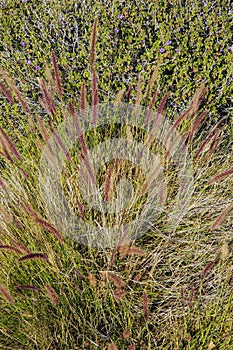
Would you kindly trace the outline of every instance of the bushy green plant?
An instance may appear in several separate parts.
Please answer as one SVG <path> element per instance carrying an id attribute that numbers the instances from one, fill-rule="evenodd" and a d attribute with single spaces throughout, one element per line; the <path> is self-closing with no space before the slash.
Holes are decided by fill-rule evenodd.
<path id="1" fill-rule="evenodd" d="M 142 2 L 137 0 L 128 2 L 114 1 L 113 3 L 104 1 L 79 3 L 75 1 L 54 2 L 54 7 L 50 2 L 46 3 L 32 0 L 24 3 L 13 0 L 5 2 L 5 7 L 1 9 L 1 17 L 2 29 L 0 35 L 1 48 L 0 57 L 2 68 L 17 78 L 19 84 L 27 95 L 35 99 L 38 92 L 38 85 L 35 78 L 42 75 L 50 52 L 54 50 L 58 59 L 64 78 L 66 90 L 70 97 L 75 97 L 84 78 L 89 88 L 90 71 L 88 67 L 88 58 L 89 37 L 93 20 L 96 15 L 99 21 L 99 35 L 102 39 L 97 42 L 98 55 L 96 64 L 99 75 L 100 101 L 109 102 L 120 88 L 128 88 L 131 83 L 135 86 L 138 73 L 147 81 L 156 67 L 158 60 L 162 60 L 157 82 L 163 92 L 170 91 L 171 97 L 168 107 L 169 115 L 175 117 L 187 106 L 187 102 L 201 83 L 206 80 L 209 88 L 206 97 L 205 106 L 209 109 L 208 123 L 214 122 L 228 115 L 227 124 L 231 123 L 229 117 L 232 112 L 232 15 L 231 4 L 229 0 L 211 2 L 197 1 L 183 5 L 180 1 L 170 2 Z M 3 114 L 12 116 L 12 110 L 6 110 Z M 131 95 L 132 101 L 136 98 L 134 88 Z M 17 112 L 13 111 L 14 117 L 17 121 Z"/>

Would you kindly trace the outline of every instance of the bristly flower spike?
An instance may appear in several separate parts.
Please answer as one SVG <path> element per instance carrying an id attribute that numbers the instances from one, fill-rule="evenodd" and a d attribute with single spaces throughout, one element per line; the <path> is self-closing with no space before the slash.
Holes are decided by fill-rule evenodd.
<path id="1" fill-rule="evenodd" d="M 96 48 L 97 32 L 97 18 L 95 18 L 94 21 L 92 33 L 91 43 L 90 54 L 90 61 L 91 69 L 93 69 L 93 66 L 95 62 Z"/>
<path id="2" fill-rule="evenodd" d="M 0 88 L 3 93 L 10 102 L 12 104 L 14 104 L 14 100 L 13 97 L 10 92 L 2 82 L 0 82 Z"/>
<path id="3" fill-rule="evenodd" d="M 0 292 L 5 298 L 9 303 L 13 304 L 14 302 L 13 298 L 12 298 L 7 290 L 0 285 Z"/>
<path id="4" fill-rule="evenodd" d="M 8 146 L 11 151 L 20 162 L 22 159 L 18 151 L 13 143 L 9 137 L 6 133 L 1 127 L 0 130 L 0 131 L 3 137 L 3 140 L 4 138 L 6 143 L 3 143 L 5 144 L 7 143 Z"/>

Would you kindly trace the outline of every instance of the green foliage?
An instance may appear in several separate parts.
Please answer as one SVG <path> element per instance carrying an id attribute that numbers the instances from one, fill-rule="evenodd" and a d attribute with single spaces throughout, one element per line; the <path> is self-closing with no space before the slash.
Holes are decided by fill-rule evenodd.
<path id="1" fill-rule="evenodd" d="M 204 106 L 210 111 L 210 121 L 232 113 L 232 16 L 230 1 L 226 0 L 207 4 L 201 1 L 197 1 L 183 5 L 179 2 L 145 2 L 133 1 L 122 3 L 118 1 L 110 2 L 101 1 L 95 2 L 89 1 L 84 4 L 73 1 L 65 1 L 59 4 L 55 1 L 54 6 L 33 0 L 22 3 L 14 0 L 6 3 L 5 7 L 1 10 L 2 28 L 0 35 L 1 49 L 1 66 L 12 76 L 17 76 L 19 85 L 32 94 L 36 90 L 35 77 L 42 74 L 43 70 L 35 70 L 37 65 L 43 68 L 45 62 L 49 61 L 49 53 L 54 49 L 59 62 L 68 95 L 75 97 L 83 79 L 89 84 L 90 77 L 88 53 L 89 49 L 89 38 L 94 17 L 98 18 L 99 23 L 98 30 L 97 57 L 96 65 L 99 76 L 100 100 L 105 102 L 113 97 L 118 90 L 123 87 L 128 87 L 130 83 L 134 83 L 139 72 L 148 79 L 155 67 L 160 56 L 163 60 L 157 84 L 162 92 L 170 91 L 172 104 L 168 107 L 172 117 L 181 111 L 202 81 L 206 81 L 209 89 Z M 166 49 L 163 54 L 158 50 L 162 47 Z M 31 64 L 26 64 L 27 59 L 31 59 Z M 171 41 L 171 45 L 166 45 L 167 40 Z M 136 95 L 133 90 L 132 98 Z"/>

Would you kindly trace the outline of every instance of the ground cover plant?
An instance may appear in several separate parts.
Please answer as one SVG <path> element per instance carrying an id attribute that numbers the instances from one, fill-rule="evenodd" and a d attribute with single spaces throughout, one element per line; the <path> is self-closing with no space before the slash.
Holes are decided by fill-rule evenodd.
<path id="1" fill-rule="evenodd" d="M 1 169 L 0 294 L 0 344 L 3 349 L 230 349 L 233 345 L 232 254 L 232 106 L 232 32 L 231 27 L 232 9 L 229 2 L 187 2 L 108 2 L 55 2 L 11 1 L 2 4 L 1 58 L 0 83 L 1 94 L 0 165 Z M 106 161 L 96 174 L 96 181 L 106 204 L 116 198 L 118 180 L 128 180 L 133 184 L 134 194 L 131 202 L 116 215 L 107 214 L 89 207 L 78 185 L 81 163 L 86 171 L 84 178 L 92 179 L 92 173 L 85 155 L 106 139 L 110 140 L 120 136 L 129 142 L 136 140 L 148 148 L 152 154 L 158 154 L 163 168 L 162 179 L 158 175 L 156 166 L 145 175 L 142 168 L 123 158 Z M 91 224 L 93 231 L 100 226 L 119 228 L 118 239 L 112 246 L 92 246 L 73 240 L 64 223 L 65 213 L 61 211 L 62 226 L 55 225 L 41 192 L 39 177 L 42 154 L 50 139 L 63 156 L 64 168 L 61 178 L 61 184 L 69 205 L 78 217 Z M 183 215 L 176 226 L 167 225 L 186 184 L 181 179 L 172 153 L 175 148 L 187 155 L 192 167 L 192 188 L 184 195 L 189 199 L 182 208 Z M 102 104 L 116 111 L 128 110 L 139 119 L 137 126 L 113 120 L 105 126 L 97 126 Z M 57 130 L 64 121 L 77 131 L 75 147 L 68 149 L 65 138 L 60 138 Z M 147 224 L 142 236 L 134 237 L 130 223 L 136 217 L 138 223 L 141 213 Z M 156 203 L 147 201 L 154 187 L 158 187 Z M 85 131 L 84 125 L 90 114 L 94 127 Z M 144 116 L 153 129 L 143 128 L 139 122 Z M 60 204 L 56 195 L 52 200 L 55 210 Z M 166 134 L 163 127 L 168 119 L 170 124 Z M 157 206 L 163 206 L 161 212 L 155 213 Z M 48 157 L 53 157 L 53 151 L 49 150 Z"/>

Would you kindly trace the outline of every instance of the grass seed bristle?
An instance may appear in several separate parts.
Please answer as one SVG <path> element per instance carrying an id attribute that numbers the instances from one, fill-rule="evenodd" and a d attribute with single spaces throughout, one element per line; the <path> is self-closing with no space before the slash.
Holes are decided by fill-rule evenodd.
<path id="1" fill-rule="evenodd" d="M 230 203 L 221 213 L 216 219 L 213 223 L 211 227 L 211 231 L 212 231 L 218 228 L 218 226 L 222 223 L 224 219 L 233 208 L 233 203 Z"/>
<path id="2" fill-rule="evenodd" d="M 47 254 L 41 253 L 32 253 L 25 255 L 17 260 L 20 262 L 28 260 L 44 260 L 48 261 L 48 257 Z"/>
<path id="3" fill-rule="evenodd" d="M 19 161 L 22 161 L 21 155 L 19 153 L 13 142 L 12 142 L 10 138 L 2 128 L 0 128 L 0 132 L 2 133 L 3 139 L 5 140 L 5 144 L 3 140 L 2 142 L 6 145 L 7 143 L 8 147 L 14 155 Z"/>
<path id="4" fill-rule="evenodd" d="M 54 305 L 58 305 L 59 304 L 58 297 L 55 291 L 50 285 L 46 285 L 45 287 L 48 294 L 50 298 Z"/>
<path id="5" fill-rule="evenodd" d="M 18 249 L 12 246 L 2 245 L 0 245 L 0 250 L 8 250 L 16 253 L 17 254 L 22 254 L 22 252 Z"/>
<path id="6" fill-rule="evenodd" d="M 0 285 L 0 292 L 10 304 L 13 304 L 14 302 L 14 300 L 9 293 L 5 288 L 2 288 L 4 287 Z"/>

